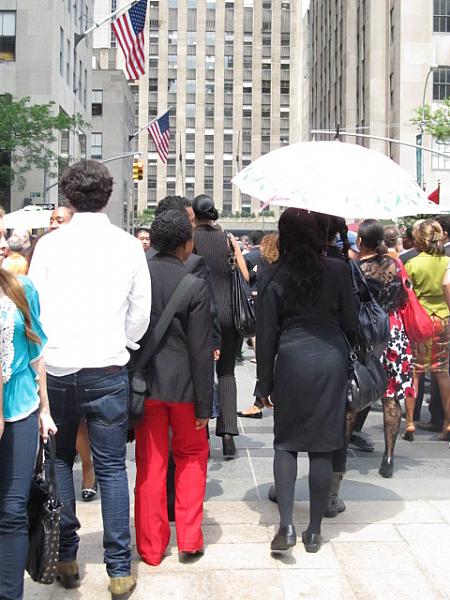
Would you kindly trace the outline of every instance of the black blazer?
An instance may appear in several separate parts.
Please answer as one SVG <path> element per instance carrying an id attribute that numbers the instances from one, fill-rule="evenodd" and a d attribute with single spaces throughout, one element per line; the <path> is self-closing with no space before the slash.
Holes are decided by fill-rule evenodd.
<path id="1" fill-rule="evenodd" d="M 217 305 L 214 293 L 213 286 L 209 269 L 203 257 L 192 253 L 184 263 L 184 265 L 190 273 L 197 277 L 206 281 L 210 295 L 211 309 L 211 315 L 213 322 L 212 349 L 221 349 L 221 330 L 218 317 Z M 146 252 L 147 264 L 155 256 L 158 254 L 154 248 L 150 247 Z"/>
<path id="2" fill-rule="evenodd" d="M 210 303 L 210 297 L 207 284 L 204 280 L 197 278 L 195 282 L 186 294 L 156 352 L 145 369 L 151 382 L 150 398 L 157 400 L 180 403 L 194 401 L 196 418 L 207 418 L 211 416 L 213 389 L 213 381 L 214 363 L 212 351 L 212 327 Z M 150 325 L 149 329 L 140 343 L 142 348 L 150 330 L 154 328 L 178 283 L 188 271 L 182 262 L 170 255 L 157 254 L 147 261 L 152 279 L 152 305 Z"/>

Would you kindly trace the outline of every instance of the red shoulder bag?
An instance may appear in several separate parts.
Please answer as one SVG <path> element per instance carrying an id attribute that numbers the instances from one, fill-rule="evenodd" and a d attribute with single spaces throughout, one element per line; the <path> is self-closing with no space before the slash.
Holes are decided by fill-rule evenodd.
<path id="1" fill-rule="evenodd" d="M 404 266 L 400 260 L 395 260 L 397 268 L 401 276 L 403 288 L 407 295 L 407 302 L 399 311 L 402 317 L 407 336 L 411 342 L 418 343 L 422 343 L 433 337 L 433 324 L 431 318 L 421 304 L 414 291 L 412 283 Z"/>

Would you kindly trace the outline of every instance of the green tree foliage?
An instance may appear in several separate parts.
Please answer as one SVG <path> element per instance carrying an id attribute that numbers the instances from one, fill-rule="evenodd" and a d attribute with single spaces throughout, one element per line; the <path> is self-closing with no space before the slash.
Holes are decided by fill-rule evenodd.
<path id="1" fill-rule="evenodd" d="M 150 226 L 154 219 L 155 214 L 155 210 L 150 208 L 145 208 L 142 212 L 138 213 L 137 217 L 135 221 L 135 225 L 136 227 L 143 226 Z"/>
<path id="2" fill-rule="evenodd" d="M 47 104 L 37 105 L 30 104 L 30 98 L 26 97 L 16 100 L 9 94 L 0 95 L 0 184 L 8 186 L 14 182 L 23 183 L 25 174 L 33 169 L 46 170 L 50 176 L 56 176 L 58 164 L 58 154 L 52 149 L 52 145 L 58 140 L 58 132 L 65 130 L 73 131 L 87 125 L 80 115 L 70 116 L 63 114 L 57 114 L 55 103 L 51 102 Z"/>
<path id="3" fill-rule="evenodd" d="M 439 141 L 445 141 L 450 138 L 450 97 L 441 102 L 438 106 L 434 107 L 427 105 L 416 108 L 415 115 L 411 121 L 416 124 L 419 125 L 423 124 L 425 131 L 433 136 Z"/>

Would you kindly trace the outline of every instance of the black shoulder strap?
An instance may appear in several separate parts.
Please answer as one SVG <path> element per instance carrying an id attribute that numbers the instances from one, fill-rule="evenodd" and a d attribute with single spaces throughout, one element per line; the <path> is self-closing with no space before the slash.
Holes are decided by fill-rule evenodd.
<path id="1" fill-rule="evenodd" d="M 155 327 L 148 338 L 146 343 L 140 354 L 135 367 L 137 371 L 141 370 L 151 358 L 157 348 L 168 328 L 177 310 L 186 294 L 197 278 L 188 272 L 179 282 L 170 299 L 159 319 Z"/>

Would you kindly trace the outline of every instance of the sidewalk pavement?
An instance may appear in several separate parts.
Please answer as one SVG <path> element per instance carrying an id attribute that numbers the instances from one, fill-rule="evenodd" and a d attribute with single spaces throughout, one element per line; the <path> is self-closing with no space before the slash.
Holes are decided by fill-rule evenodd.
<path id="1" fill-rule="evenodd" d="M 282 560 L 270 556 L 269 545 L 278 524 L 277 507 L 267 500 L 267 492 L 272 482 L 272 417 L 267 409 L 262 420 L 240 419 L 241 435 L 237 439 L 238 457 L 225 461 L 221 456 L 220 440 L 213 435 L 204 518 L 205 556 L 189 565 L 179 563 L 174 535 L 167 556 L 159 567 L 151 567 L 140 561 L 134 548 L 133 571 L 138 575 L 138 585 L 132 600 L 283 600 L 378 600 L 429 600 L 450 598 L 450 451 L 446 443 L 436 441 L 436 434 L 418 433 L 414 443 L 398 441 L 394 478 L 386 481 L 377 474 L 383 451 L 382 413 L 372 411 L 363 432 L 375 443 L 375 453 L 367 454 L 350 450 L 347 474 L 341 490 L 348 509 L 335 519 L 325 519 L 322 532 L 325 542 L 318 554 L 307 554 L 301 542 Z M 82 587 L 69 592 L 56 585 L 42 586 L 26 580 L 25 600 L 109 600 L 108 581 L 103 563 L 100 500 L 88 504 L 78 503 L 81 544 L 79 559 L 83 576 Z M 303 455 L 299 461 L 294 518 L 299 536 L 308 520 L 307 460 Z M 245 363 L 237 367 L 240 409 L 251 403 L 255 366 L 248 361 L 252 354 L 247 354 Z M 136 470 L 131 447 L 128 464 L 131 491 Z M 80 467 L 76 465 L 76 487 L 80 489 Z"/>

